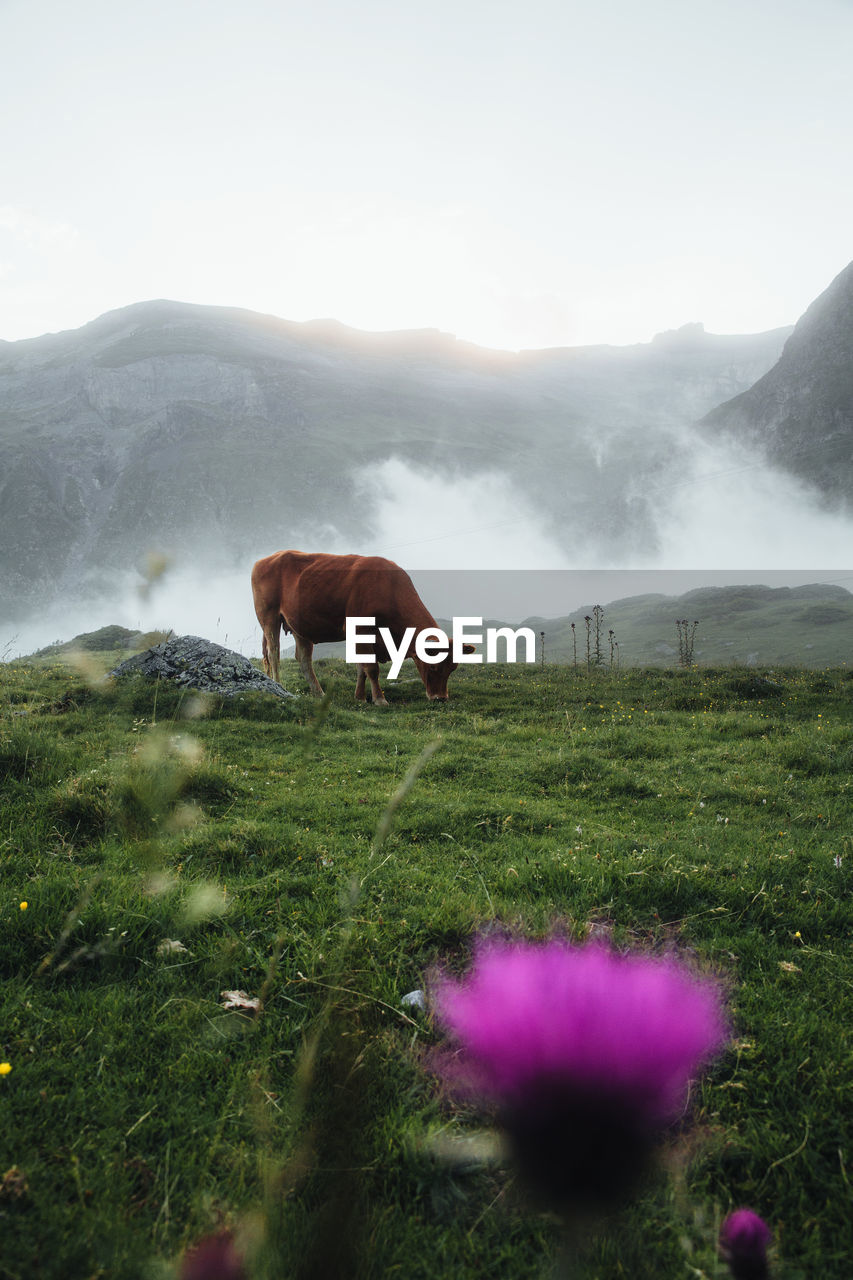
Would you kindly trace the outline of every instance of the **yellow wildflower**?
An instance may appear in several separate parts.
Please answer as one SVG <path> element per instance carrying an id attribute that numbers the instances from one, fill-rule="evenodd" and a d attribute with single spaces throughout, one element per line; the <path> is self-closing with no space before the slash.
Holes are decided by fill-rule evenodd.
<path id="1" fill-rule="evenodd" d="M 12 1068 L 10 1063 L 6 1062 L 2 1062 L 0 1065 L 0 1075 L 7 1075 L 11 1072 Z"/>

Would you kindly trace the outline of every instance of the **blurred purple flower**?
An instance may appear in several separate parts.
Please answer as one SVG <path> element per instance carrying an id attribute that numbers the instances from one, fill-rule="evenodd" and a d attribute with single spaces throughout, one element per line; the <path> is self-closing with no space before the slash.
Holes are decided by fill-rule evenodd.
<path id="1" fill-rule="evenodd" d="M 734 1280 L 766 1280 L 769 1275 L 766 1250 L 771 1238 L 771 1232 L 760 1216 L 748 1209 L 740 1209 L 728 1216 L 721 1228 L 719 1246 L 722 1257 L 727 1262 Z"/>
<path id="2" fill-rule="evenodd" d="M 534 1192 L 562 1208 L 570 1202 L 605 1203 L 625 1193 L 646 1166 L 657 1138 L 683 1107 L 689 1079 L 725 1044 L 727 1033 L 718 992 L 712 983 L 698 980 L 673 961 L 619 955 L 595 944 L 578 948 L 557 940 L 546 943 L 493 943 L 480 946 L 469 974 L 460 982 L 441 976 L 434 987 L 437 1015 L 460 1043 L 461 1053 L 439 1059 L 436 1067 L 452 1087 L 493 1104 L 523 1177 Z"/>
<path id="3" fill-rule="evenodd" d="M 214 1234 L 204 1238 L 188 1250 L 182 1261 L 179 1274 L 180 1280 L 247 1280 L 247 1274 L 241 1256 L 238 1252 L 231 1231 L 222 1230 Z"/>

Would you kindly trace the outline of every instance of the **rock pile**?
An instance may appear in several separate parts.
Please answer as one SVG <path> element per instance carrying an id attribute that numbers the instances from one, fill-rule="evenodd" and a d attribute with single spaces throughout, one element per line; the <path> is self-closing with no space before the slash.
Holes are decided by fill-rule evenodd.
<path id="1" fill-rule="evenodd" d="M 235 652 L 196 636 L 174 637 L 122 662 L 109 675 L 119 677 L 141 674 L 150 678 L 167 678 L 182 686 L 229 697 L 251 692 L 267 692 L 285 700 L 295 696 L 252 666 L 248 659 Z"/>

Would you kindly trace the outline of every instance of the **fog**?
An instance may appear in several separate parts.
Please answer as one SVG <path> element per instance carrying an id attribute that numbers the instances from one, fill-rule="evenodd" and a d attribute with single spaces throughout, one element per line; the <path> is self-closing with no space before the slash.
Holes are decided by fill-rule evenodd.
<path id="1" fill-rule="evenodd" d="M 88 600 L 67 599 L 55 602 L 38 617 L 0 628 L 0 659 L 6 660 L 114 623 L 134 631 L 171 630 L 176 633 L 199 635 L 250 656 L 260 652 L 260 634 L 254 615 L 249 577 L 252 562 L 235 566 L 206 568 L 201 572 L 196 558 L 182 559 L 178 553 L 155 586 L 148 587 L 141 574 L 129 573 L 116 582 L 111 582 L 104 594 Z"/>
<path id="2" fill-rule="evenodd" d="M 388 556 L 409 569 L 428 607 L 438 616 L 468 615 L 516 622 L 531 616 L 559 617 L 581 608 L 647 592 L 679 595 L 698 586 L 756 582 L 774 586 L 830 581 L 853 590 L 853 518 L 821 507 L 801 483 L 768 467 L 745 450 L 695 442 L 686 471 L 682 461 L 644 491 L 654 518 L 654 540 L 615 562 L 603 534 L 595 545 L 581 541 L 582 531 L 566 524 L 557 537 L 546 517 L 507 475 L 450 476 L 424 472 L 394 458 L 362 477 L 362 498 L 371 514 L 372 534 L 356 547 L 333 535 L 322 545 L 296 530 L 284 528 L 281 544 L 333 552 L 354 551 Z M 253 560 L 280 548 L 259 545 L 251 556 L 237 562 L 203 560 L 198 549 L 177 550 L 163 575 L 152 584 L 135 572 L 105 583 L 102 596 L 80 601 L 68 593 L 38 616 L 18 626 L 0 625 L 0 659 L 7 660 L 112 623 L 138 631 L 161 630 L 200 635 L 249 656 L 259 655 L 261 639 L 252 604 L 250 573 Z"/>
<path id="3" fill-rule="evenodd" d="M 386 555 L 412 569 L 449 570 L 495 570 L 562 569 L 570 567 L 564 550 L 544 531 L 541 514 L 515 487 L 508 476 L 498 473 L 469 477 L 440 475 L 415 469 L 395 457 L 361 477 L 361 487 L 378 531 L 364 551 L 370 554 Z"/>
<path id="4" fill-rule="evenodd" d="M 690 473 L 650 491 L 657 528 L 659 564 L 675 569 L 738 569 L 753 566 L 783 570 L 804 570 L 820 564 L 825 569 L 846 570 L 853 564 L 853 515 L 824 508 L 805 484 L 788 474 L 771 468 L 753 451 L 734 445 L 697 441 L 691 445 Z"/>

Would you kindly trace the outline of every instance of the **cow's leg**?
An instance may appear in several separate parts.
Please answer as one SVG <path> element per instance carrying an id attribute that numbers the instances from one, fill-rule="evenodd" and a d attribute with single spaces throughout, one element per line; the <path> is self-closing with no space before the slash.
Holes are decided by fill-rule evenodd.
<path id="1" fill-rule="evenodd" d="M 266 618 L 263 623 L 262 655 L 264 670 L 267 676 L 279 683 L 280 659 L 280 619 L 277 614 L 274 618 Z"/>
<path id="2" fill-rule="evenodd" d="M 314 693 L 323 696 L 323 690 L 318 681 L 312 666 L 313 642 L 293 632 L 297 660 L 304 675 Z"/>
<path id="3" fill-rule="evenodd" d="M 359 664 L 356 691 L 356 699 L 364 700 L 365 675 L 370 682 L 373 704 L 377 706 L 388 706 L 387 702 L 379 684 L 379 664 Z"/>
<path id="4" fill-rule="evenodd" d="M 363 664 L 358 664 L 357 669 L 357 680 L 355 692 L 355 699 L 362 702 L 366 700 L 365 693 L 365 668 Z"/>

